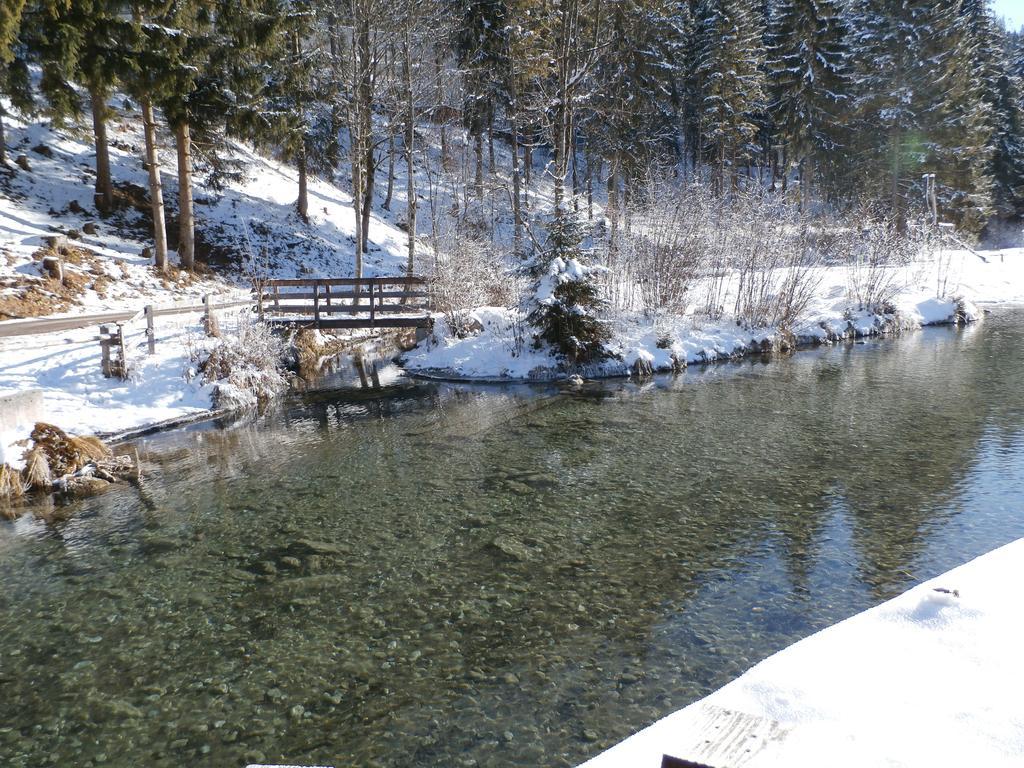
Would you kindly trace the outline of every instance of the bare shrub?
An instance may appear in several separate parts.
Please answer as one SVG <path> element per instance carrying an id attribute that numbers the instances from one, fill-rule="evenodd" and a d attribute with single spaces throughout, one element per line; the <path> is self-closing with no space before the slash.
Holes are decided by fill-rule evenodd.
<path id="1" fill-rule="evenodd" d="M 683 314 L 690 305 L 692 285 L 705 266 L 708 253 L 707 245 L 710 213 L 716 204 L 707 187 L 698 183 L 680 184 L 665 179 L 651 178 L 630 203 L 628 214 L 629 226 L 621 231 L 614 251 L 606 250 L 605 263 L 613 271 L 606 283 L 609 301 L 619 309 L 639 308 L 649 314 L 660 313 Z M 635 286 L 635 292 L 626 286 Z"/>
<path id="2" fill-rule="evenodd" d="M 26 484 L 31 488 L 37 490 L 44 490 L 52 487 L 53 481 L 48 461 L 44 452 L 39 448 L 33 448 L 26 456 L 26 465 L 23 473 Z"/>
<path id="3" fill-rule="evenodd" d="M 470 331 L 470 313 L 475 307 L 486 306 L 516 307 L 526 287 L 523 279 L 506 265 L 491 243 L 464 229 L 453 229 L 439 235 L 433 273 L 430 277 L 429 286 L 432 307 L 443 314 L 450 329 L 460 337 Z"/>
<path id="4" fill-rule="evenodd" d="M 266 325 L 255 320 L 249 311 L 239 313 L 234 331 L 222 335 L 211 348 L 198 347 L 190 353 L 204 384 L 216 384 L 215 401 L 218 407 L 238 407 L 264 403 L 287 387 L 283 363 L 285 351 L 284 341 Z"/>
<path id="5" fill-rule="evenodd" d="M 682 183 L 670 179 L 653 179 L 634 197 L 629 209 L 629 226 L 623 229 L 614 249 L 606 248 L 605 262 L 612 272 L 605 283 L 610 304 L 620 310 L 642 310 L 649 315 L 679 316 L 691 311 L 718 321 L 730 307 L 737 323 L 749 328 L 773 327 L 791 331 L 806 310 L 820 281 L 818 243 L 822 236 L 798 207 L 785 201 L 781 195 L 755 189 L 726 196 L 714 194 L 712 186 L 699 178 Z"/>
<path id="6" fill-rule="evenodd" d="M 24 495 L 25 491 L 25 487 L 22 482 L 21 475 L 18 471 L 6 464 L 0 464 L 0 502 L 7 503 Z M 8 514 L 4 513 L 6 518 L 10 519 L 14 517 L 14 513 Z M 0 504 L 0 511 L 4 511 L 5 507 Z"/>
<path id="7" fill-rule="evenodd" d="M 933 236 L 924 229 L 911 229 L 900 233 L 894 219 L 874 216 L 862 209 L 853 215 L 860 226 L 848 228 L 845 242 L 836 245 L 845 251 L 847 264 L 848 296 L 856 303 L 859 310 L 873 312 L 891 312 L 893 299 L 905 286 L 907 265 L 916 260 L 928 258 L 934 250 Z"/>
<path id="8" fill-rule="evenodd" d="M 738 196 L 731 207 L 728 234 L 728 252 L 736 282 L 734 302 L 734 315 L 737 323 L 747 328 L 775 327 L 790 332 L 806 310 L 821 279 L 816 267 L 819 261 L 809 217 L 793 205 L 772 194 L 755 190 Z"/>

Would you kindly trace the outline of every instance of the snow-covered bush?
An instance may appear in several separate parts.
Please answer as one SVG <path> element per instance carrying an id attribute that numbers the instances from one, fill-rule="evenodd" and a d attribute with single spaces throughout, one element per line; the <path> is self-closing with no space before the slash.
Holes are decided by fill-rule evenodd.
<path id="1" fill-rule="evenodd" d="M 890 311 L 893 299 L 905 287 L 901 279 L 905 272 L 902 268 L 914 260 L 929 260 L 934 250 L 933 234 L 924 229 L 910 229 L 901 233 L 893 219 L 874 216 L 863 209 L 853 214 L 854 220 L 859 226 L 847 228 L 846 240 L 836 244 L 838 249 L 842 249 L 847 263 L 848 292 L 850 300 L 857 303 L 857 309 L 880 313 Z"/>
<path id="2" fill-rule="evenodd" d="M 630 202 L 628 214 L 629 226 L 620 231 L 614 251 L 605 244 L 604 257 L 610 271 L 607 283 L 608 297 L 614 307 L 626 309 L 640 308 L 648 314 L 662 313 L 683 314 L 690 305 L 692 285 L 704 269 L 707 261 L 710 212 L 722 203 L 715 199 L 707 186 L 699 183 L 680 184 L 671 180 L 651 179 Z M 633 292 L 626 286 L 636 286 Z"/>
<path id="3" fill-rule="evenodd" d="M 524 288 L 522 279 L 506 266 L 489 241 L 477 238 L 465 230 L 452 230 L 439 238 L 433 273 L 430 278 L 429 287 L 432 308 L 443 314 L 450 330 L 458 336 L 463 336 L 471 330 L 471 312 L 477 306 L 516 306 Z"/>
<path id="4" fill-rule="evenodd" d="M 728 233 L 728 252 L 736 278 L 734 316 L 737 324 L 749 329 L 772 327 L 790 331 L 796 325 L 811 299 L 820 279 L 814 268 L 820 259 L 813 245 L 813 237 L 809 217 L 774 194 L 753 191 L 738 196 L 730 210 Z"/>
<path id="5" fill-rule="evenodd" d="M 283 364 L 285 349 L 284 341 L 266 325 L 255 319 L 251 312 L 246 311 L 237 315 L 237 323 L 232 331 L 222 327 L 221 337 L 193 348 L 192 358 L 196 371 L 204 384 L 212 384 L 215 388 L 214 400 L 217 407 L 232 408 L 263 404 L 288 386 Z"/>

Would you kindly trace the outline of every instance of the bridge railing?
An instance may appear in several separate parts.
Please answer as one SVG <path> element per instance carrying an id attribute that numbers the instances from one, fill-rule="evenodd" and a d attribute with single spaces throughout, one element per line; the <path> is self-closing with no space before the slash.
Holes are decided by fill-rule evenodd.
<path id="1" fill-rule="evenodd" d="M 299 278 L 266 280 L 257 291 L 257 306 L 261 317 L 273 322 L 297 325 L 311 324 L 317 327 L 415 327 L 428 325 L 430 314 L 429 295 L 426 278 L 418 276 L 361 278 Z"/>

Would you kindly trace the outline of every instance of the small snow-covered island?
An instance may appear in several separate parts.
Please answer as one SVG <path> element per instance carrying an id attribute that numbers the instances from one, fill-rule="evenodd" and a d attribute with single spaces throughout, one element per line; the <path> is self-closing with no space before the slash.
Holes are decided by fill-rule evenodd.
<path id="1" fill-rule="evenodd" d="M 350 0 L 8 0 L 0 5 L 0 766 L 20 767 L 533 766 L 604 768 L 1024 765 L 1024 727 L 1015 702 L 1024 683 L 1024 611 L 1016 594 L 1024 573 L 1024 11 L 1012 0 L 552 0 Z"/>

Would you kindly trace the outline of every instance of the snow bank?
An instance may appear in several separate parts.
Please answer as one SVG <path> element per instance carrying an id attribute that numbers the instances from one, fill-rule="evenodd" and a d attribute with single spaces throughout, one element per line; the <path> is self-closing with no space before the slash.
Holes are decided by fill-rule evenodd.
<path id="1" fill-rule="evenodd" d="M 935 262 L 913 263 L 900 269 L 896 280 L 903 287 L 894 299 L 895 314 L 880 315 L 856 309 L 849 297 L 849 274 L 845 265 L 816 268 L 817 289 L 800 326 L 794 329 L 795 341 L 807 344 L 892 333 L 929 325 L 977 321 L 982 315 L 978 303 L 1024 303 L 1024 249 L 984 252 L 982 258 L 968 251 L 949 252 Z M 625 375 L 638 360 L 650 363 L 654 370 L 668 371 L 683 365 L 732 359 L 758 351 L 772 349 L 789 340 L 775 328 L 747 330 L 730 321 L 710 321 L 692 314 L 653 318 L 638 313 L 615 318 L 609 348 L 617 358 L 586 369 L 589 376 Z M 507 380 L 564 377 L 569 372 L 559 369 L 557 359 L 546 351 L 532 349 L 533 332 L 517 311 L 489 307 L 476 310 L 478 332 L 460 339 L 443 327 L 402 360 L 407 370 L 416 374 L 455 378 Z M 944 298 L 936 298 L 937 286 L 945 287 Z"/>
<path id="2" fill-rule="evenodd" d="M 0 390 L 41 390 L 43 401 L 40 418 L 74 434 L 110 433 L 198 413 L 212 408 L 213 386 L 186 381 L 185 374 L 191 364 L 191 352 L 202 340 L 198 314 L 158 318 L 156 325 L 156 355 L 147 355 L 143 324 L 126 328 L 126 343 L 131 374 L 128 381 L 103 377 L 100 366 L 100 348 L 94 327 L 43 335 L 0 339 Z M 11 444 L 27 437 L 33 425 L 28 423 L 21 431 L 5 434 L 3 453 L 8 462 L 19 457 L 22 450 Z"/>
<path id="3" fill-rule="evenodd" d="M 524 322 L 517 312 L 501 307 L 481 307 L 471 311 L 468 324 L 478 329 L 476 333 L 464 338 L 456 337 L 442 317 L 436 317 L 433 332 L 427 341 L 402 358 L 404 368 L 426 376 L 433 375 L 481 380 L 525 380 L 550 378 L 549 372 L 556 368 L 558 361 L 550 351 L 534 349 L 530 337 L 521 335 L 525 330 Z"/>
<path id="4" fill-rule="evenodd" d="M 945 766 L 964 765 L 993 767 L 1024 765 L 1024 722 L 1019 701 L 1024 679 L 1024 657 L 1019 650 L 1024 627 L 1019 588 L 1024 581 L 1024 538 L 1007 545 L 914 588 L 896 598 L 824 630 L 768 658 L 709 697 L 667 717 L 584 764 L 588 768 L 629 768 L 659 765 L 663 754 L 686 758 L 678 749 L 690 741 L 704 703 L 776 721 L 790 733 L 745 764 L 751 768 L 762 766 Z"/>

